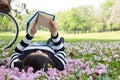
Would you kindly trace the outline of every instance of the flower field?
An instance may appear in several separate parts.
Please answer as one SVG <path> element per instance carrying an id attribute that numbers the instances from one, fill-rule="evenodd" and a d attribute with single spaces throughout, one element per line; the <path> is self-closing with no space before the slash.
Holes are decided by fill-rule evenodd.
<path id="1" fill-rule="evenodd" d="M 107 41 L 108 42 L 104 42 L 94 41 L 96 42 L 90 41 L 86 41 L 88 42 L 83 42 L 69 43 L 65 43 L 65 46 L 67 54 L 67 64 L 65 68 L 65 70 L 61 71 L 56 70 L 58 69 L 54 69 L 48 68 L 50 69 L 46 72 L 45 72 L 42 70 L 40 70 L 35 73 L 32 72 L 32 67 L 29 68 L 26 74 L 23 69 L 23 71 L 21 72 L 16 68 L 12 69 L 8 68 L 5 67 L 7 66 L 1 66 L 0 71 L 0 80 L 120 80 L 120 55 L 120 42 L 118 41 L 111 42 Z M 9 56 L 9 52 L 10 52 L 9 50 L 6 52 L 2 52 L 1 56 L 4 57 L 5 57 L 6 60 L 9 61 L 9 57 L 8 58 L 5 56 Z"/>

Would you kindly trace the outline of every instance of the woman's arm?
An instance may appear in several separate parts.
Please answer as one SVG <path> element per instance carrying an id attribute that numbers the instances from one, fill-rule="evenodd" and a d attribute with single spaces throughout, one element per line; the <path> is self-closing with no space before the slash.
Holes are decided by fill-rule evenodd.
<path id="1" fill-rule="evenodd" d="M 56 57 L 53 59 L 56 65 L 56 66 L 59 70 L 63 70 L 66 64 L 66 53 L 64 48 L 64 44 L 61 40 L 58 33 L 57 29 L 58 27 L 56 23 L 51 20 L 50 22 L 50 26 L 49 29 L 51 33 L 52 40 L 54 44 L 54 47 L 53 47 L 56 54 L 54 56 Z"/>
<path id="2" fill-rule="evenodd" d="M 21 56 L 22 52 L 26 46 L 27 47 L 29 45 L 33 37 L 28 34 L 26 34 L 26 35 L 23 39 L 22 41 L 21 39 L 21 42 L 17 44 L 11 56 L 11 61 L 10 65 L 12 69 L 14 66 L 14 62 L 20 61 L 19 60 L 18 56 L 19 57 L 20 54 Z"/>
<path id="3" fill-rule="evenodd" d="M 57 34 L 54 38 L 52 35 L 52 39 L 54 44 L 54 49 L 56 54 L 54 55 L 55 57 L 54 62 L 56 63 L 56 67 L 60 70 L 63 70 L 66 64 L 66 54 L 64 46 L 64 44 L 61 40 L 59 36 L 59 34 Z"/>
<path id="4" fill-rule="evenodd" d="M 26 48 L 30 43 L 34 35 L 37 31 L 36 26 L 37 25 L 36 22 L 35 22 L 32 27 L 30 31 L 31 32 L 28 32 L 24 38 L 23 37 L 23 41 L 22 39 L 21 42 L 17 44 L 11 56 L 11 60 L 10 67 L 14 67 L 14 62 L 21 61 L 19 59 L 19 55 L 21 55 L 23 50 L 25 49 L 23 48 Z M 31 27 L 31 26 L 30 25 L 30 27 Z"/>

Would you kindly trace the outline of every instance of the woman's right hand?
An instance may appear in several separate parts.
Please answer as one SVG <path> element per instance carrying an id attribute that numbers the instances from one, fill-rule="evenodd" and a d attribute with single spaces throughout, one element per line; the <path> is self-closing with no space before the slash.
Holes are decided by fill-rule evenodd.
<path id="1" fill-rule="evenodd" d="M 57 24 L 53 21 L 52 20 L 51 18 L 49 25 L 49 30 L 53 37 L 57 35 L 57 28 L 58 28 Z"/>

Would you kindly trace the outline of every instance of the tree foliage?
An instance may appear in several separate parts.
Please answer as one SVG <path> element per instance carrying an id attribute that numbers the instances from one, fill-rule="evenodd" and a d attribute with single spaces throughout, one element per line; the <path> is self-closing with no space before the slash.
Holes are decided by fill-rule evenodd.
<path id="1" fill-rule="evenodd" d="M 82 32 L 80 33 L 94 32 L 98 32 L 113 31 L 120 30 L 120 0 L 105 0 L 107 1 L 102 4 L 100 9 L 98 8 L 96 8 L 92 6 L 80 6 L 72 8 L 68 10 L 55 13 L 56 19 L 55 19 L 58 24 L 59 28 L 59 30 L 69 33 L 78 33 Z M 25 26 L 27 21 L 36 10 L 28 11 L 27 7 L 26 9 L 26 4 L 24 3 L 19 3 L 19 0 L 18 1 L 16 0 L 12 0 L 12 5 L 14 5 L 18 8 L 16 9 L 12 9 L 11 13 L 17 21 L 19 25 L 20 30 L 22 30 L 26 29 Z"/>
<path id="2" fill-rule="evenodd" d="M 59 25 L 61 31 L 62 30 L 63 30 L 67 32 L 74 32 L 78 31 L 79 32 L 81 31 L 82 33 L 91 32 L 99 32 L 112 31 L 119 30 L 120 28 L 120 13 L 119 15 L 120 11 L 120 0 L 105 0 L 107 1 L 102 4 L 100 9 L 92 7 L 93 6 L 82 6 L 74 8 L 71 9 L 66 11 L 57 13 L 57 21 Z"/>
<path id="3" fill-rule="evenodd" d="M 90 31 L 90 29 L 92 26 L 92 21 L 91 23 L 93 15 L 92 13 L 91 15 L 93 8 L 90 6 L 81 6 L 79 7 L 70 9 L 64 12 L 61 12 L 57 13 L 57 22 L 59 23 L 60 29 L 61 30 L 63 30 L 68 32 L 72 32 L 72 31 L 74 32 L 79 31 L 77 32 L 81 31 L 87 33 L 85 32 Z"/>

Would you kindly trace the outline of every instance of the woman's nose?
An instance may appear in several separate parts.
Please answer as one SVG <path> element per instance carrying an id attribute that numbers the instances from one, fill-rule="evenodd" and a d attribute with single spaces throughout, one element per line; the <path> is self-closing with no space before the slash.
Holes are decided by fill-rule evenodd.
<path id="1" fill-rule="evenodd" d="M 36 51 L 39 53 L 42 53 L 42 51 L 40 50 Z"/>

